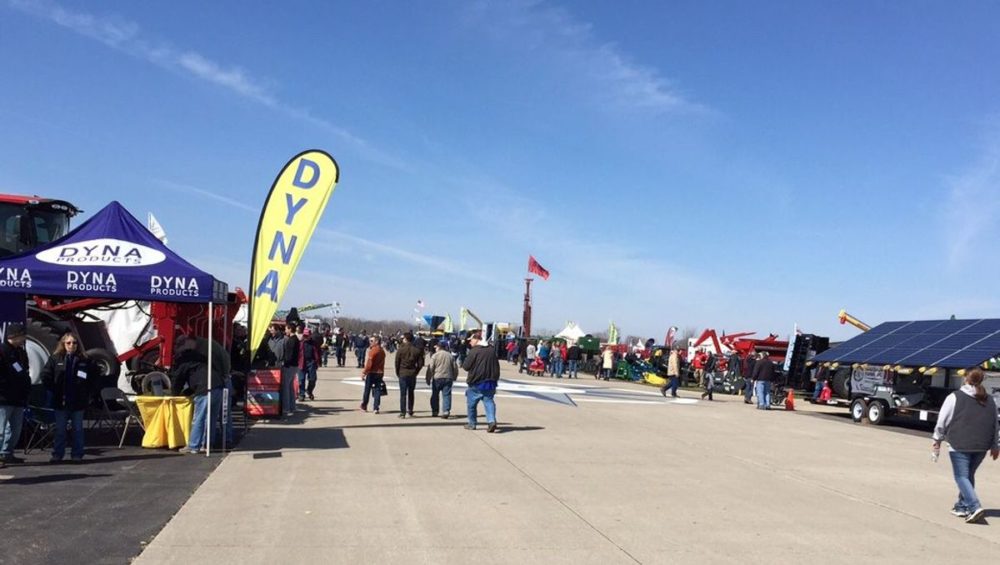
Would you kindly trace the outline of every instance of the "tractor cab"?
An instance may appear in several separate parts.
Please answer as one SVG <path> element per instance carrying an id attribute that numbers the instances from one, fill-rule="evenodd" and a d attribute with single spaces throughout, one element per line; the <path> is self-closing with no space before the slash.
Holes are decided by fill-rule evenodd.
<path id="1" fill-rule="evenodd" d="M 67 201 L 12 195 L 0 195 L 0 258 L 28 251 L 51 242 L 64 236 L 69 232 L 71 219 L 81 211 Z"/>

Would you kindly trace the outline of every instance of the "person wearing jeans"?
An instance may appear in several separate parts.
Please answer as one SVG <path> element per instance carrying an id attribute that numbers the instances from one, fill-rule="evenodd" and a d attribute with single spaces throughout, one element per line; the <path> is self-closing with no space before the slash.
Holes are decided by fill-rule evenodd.
<path id="1" fill-rule="evenodd" d="M 378 414 L 380 410 L 381 389 L 383 385 L 385 354 L 381 346 L 381 338 L 376 336 L 371 338 L 366 360 L 362 375 L 365 380 L 365 384 L 362 401 L 360 406 L 362 411 L 367 411 L 368 402 L 371 395 L 374 394 L 373 407 L 375 413 Z"/>
<path id="2" fill-rule="evenodd" d="M 23 325 L 18 323 L 8 323 L 6 329 L 5 340 L 0 346 L 0 468 L 10 463 L 20 463 L 24 460 L 14 456 L 14 451 L 20 438 L 25 409 L 27 405 L 31 387 L 31 379 L 29 374 L 27 353 L 25 349 L 26 333 Z"/>
<path id="3" fill-rule="evenodd" d="M 408 331 L 404 336 L 404 342 L 396 354 L 395 363 L 396 374 L 399 380 L 400 396 L 400 409 L 399 418 L 404 418 L 408 415 L 413 418 L 414 396 L 416 384 L 416 376 L 422 368 L 424 363 L 424 352 L 414 345 L 414 336 Z"/>
<path id="4" fill-rule="evenodd" d="M 224 431 L 222 424 L 222 386 L 213 389 L 208 393 L 193 396 L 193 417 L 187 449 L 181 451 L 188 453 L 197 453 L 205 449 L 206 443 L 206 434 L 208 426 L 208 405 L 211 401 L 212 433 L 213 445 L 222 444 L 221 435 Z"/>
<path id="5" fill-rule="evenodd" d="M 752 377 L 756 383 L 757 409 L 764 410 L 770 410 L 771 392 L 771 380 L 773 376 L 774 364 L 766 353 L 760 353 L 760 359 L 755 363 Z"/>
<path id="6" fill-rule="evenodd" d="M 567 369 L 567 376 L 570 378 L 578 378 L 578 365 L 582 356 L 580 347 L 574 343 L 573 345 L 568 348 L 566 353 Z"/>
<path id="7" fill-rule="evenodd" d="M 321 362 L 321 355 L 318 347 L 312 337 L 310 328 L 305 328 L 299 342 L 298 365 L 299 401 L 304 401 L 308 395 L 309 400 L 314 400 L 314 393 L 317 377 L 317 368 Z"/>
<path id="8" fill-rule="evenodd" d="M 211 424 L 213 432 L 218 424 L 221 430 L 222 394 L 225 379 L 220 375 L 213 375 L 211 390 L 209 386 L 207 356 L 197 350 L 197 340 L 189 336 L 182 336 L 178 341 L 177 354 L 170 372 L 172 383 L 172 392 L 176 397 L 187 391 L 194 404 L 191 430 L 187 447 L 182 449 L 181 453 L 197 453 L 203 448 L 207 428 Z M 212 422 L 206 423 L 210 401 Z M 212 436 L 220 439 L 219 433 L 215 432 Z"/>
<path id="9" fill-rule="evenodd" d="M 491 433 L 497 432 L 496 409 L 494 397 L 498 384 L 500 373 L 499 361 L 495 351 L 488 343 L 482 340 L 479 332 L 475 332 L 470 339 L 472 348 L 462 367 L 467 373 L 467 423 L 465 428 L 469 430 L 475 430 L 477 426 L 477 410 L 480 400 L 484 403 L 488 427 L 486 432 Z"/>
<path id="10" fill-rule="evenodd" d="M 84 458 L 84 440 L 83 417 L 84 411 L 90 400 L 90 383 L 94 382 L 97 375 L 85 353 L 81 351 L 77 338 L 71 334 L 65 334 L 60 340 L 55 350 L 47 361 L 40 374 L 41 381 L 51 400 L 51 406 L 54 411 L 54 444 L 50 462 L 59 463 L 64 459 L 66 444 L 67 421 L 72 424 L 73 433 L 71 453 L 71 459 L 76 463 Z"/>
<path id="11" fill-rule="evenodd" d="M 426 379 L 427 383 L 432 386 L 432 391 L 430 401 L 432 416 L 440 416 L 446 420 L 450 415 L 452 399 L 452 386 L 457 376 L 457 364 L 454 358 L 447 350 L 447 345 L 443 339 L 435 343 L 435 352 L 429 361 Z"/>
<path id="12" fill-rule="evenodd" d="M 958 497 L 951 511 L 953 515 L 964 518 L 968 524 L 982 520 L 985 511 L 975 490 L 975 473 L 988 452 L 995 462 L 1000 456 L 1000 424 L 998 420 L 996 403 L 983 387 L 984 373 L 980 368 L 967 372 L 963 386 L 945 399 L 938 417 L 933 436 L 933 452 L 938 455 L 942 441 L 947 440 L 949 444 L 949 457 L 952 464 L 953 476 L 958 489 Z"/>

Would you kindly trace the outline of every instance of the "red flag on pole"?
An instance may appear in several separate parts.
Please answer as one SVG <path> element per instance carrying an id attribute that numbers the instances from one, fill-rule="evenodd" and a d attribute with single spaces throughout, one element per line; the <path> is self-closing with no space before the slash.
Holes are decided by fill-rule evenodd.
<path id="1" fill-rule="evenodd" d="M 549 272 L 541 266 L 533 256 L 529 255 L 528 270 L 531 273 L 537 274 L 545 280 L 549 279 Z"/>

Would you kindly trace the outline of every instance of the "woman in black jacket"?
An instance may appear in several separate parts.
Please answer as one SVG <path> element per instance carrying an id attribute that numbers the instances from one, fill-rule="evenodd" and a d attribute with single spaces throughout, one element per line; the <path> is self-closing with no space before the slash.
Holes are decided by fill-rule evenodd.
<path id="1" fill-rule="evenodd" d="M 41 374 L 42 383 L 50 395 L 55 418 L 55 432 L 54 445 L 50 463 L 60 463 L 64 457 L 66 444 L 66 425 L 68 420 L 72 423 L 73 431 L 71 458 L 74 463 L 80 462 L 84 455 L 84 441 L 83 414 L 90 397 L 90 384 L 93 379 L 92 364 L 82 350 L 76 337 L 71 334 L 65 334 L 61 339 L 55 351 L 50 357 L 43 368 Z"/>

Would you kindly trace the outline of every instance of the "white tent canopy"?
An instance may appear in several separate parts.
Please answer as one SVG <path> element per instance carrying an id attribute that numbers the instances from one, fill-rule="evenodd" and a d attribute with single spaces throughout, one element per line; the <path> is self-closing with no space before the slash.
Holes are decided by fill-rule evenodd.
<path id="1" fill-rule="evenodd" d="M 554 337 L 565 339 L 567 342 L 574 343 L 587 334 L 584 331 L 580 329 L 576 323 L 572 322 L 568 322 L 565 328 Z"/>

